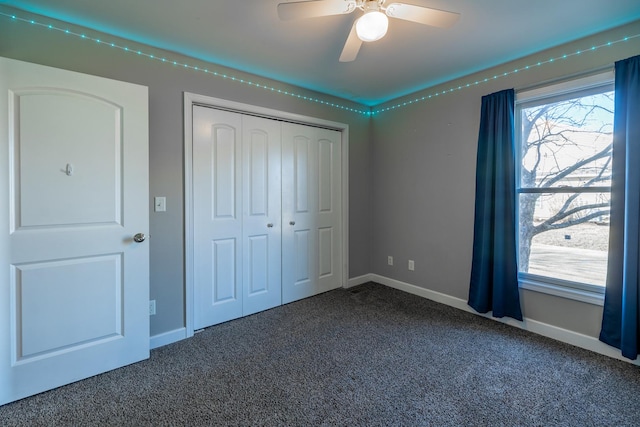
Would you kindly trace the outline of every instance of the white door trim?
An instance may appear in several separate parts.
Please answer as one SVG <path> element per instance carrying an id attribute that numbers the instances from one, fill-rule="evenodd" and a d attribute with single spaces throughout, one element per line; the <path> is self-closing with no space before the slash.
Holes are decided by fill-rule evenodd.
<path id="1" fill-rule="evenodd" d="M 193 276 L 194 272 L 193 199 L 192 164 L 192 142 L 193 138 L 192 129 L 193 119 L 192 115 L 193 105 L 201 105 L 269 118 L 326 128 L 341 131 L 342 161 L 342 265 L 342 286 L 346 287 L 348 283 L 349 222 L 348 195 L 348 169 L 349 161 L 348 128 L 347 124 L 251 105 L 192 93 L 184 92 L 184 171 L 185 217 L 185 315 L 186 337 L 192 337 L 194 333 L 194 321 L 193 317 L 194 303 L 194 285 Z"/>

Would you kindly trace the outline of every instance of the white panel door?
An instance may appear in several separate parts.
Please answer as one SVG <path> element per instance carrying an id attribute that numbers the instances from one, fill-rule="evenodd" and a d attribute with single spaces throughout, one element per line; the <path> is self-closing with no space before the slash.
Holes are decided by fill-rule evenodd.
<path id="1" fill-rule="evenodd" d="M 148 96 L 146 87 L 0 58 L 0 162 L 3 172 L 0 176 L 0 197 L 3 207 L 0 214 L 0 405 L 149 357 L 149 255 L 147 242 L 134 242 L 133 236 L 148 230 Z"/>
<path id="2" fill-rule="evenodd" d="M 281 304 L 281 142 L 281 123 L 275 120 L 243 115 L 242 119 L 243 145 L 243 298 L 243 315 L 248 315 L 277 306 Z"/>
<path id="3" fill-rule="evenodd" d="M 282 285 L 283 304 L 318 294 L 342 286 L 342 271 L 341 184 L 341 132 L 300 125 L 284 123 L 282 133 L 282 175 L 283 255 Z"/>
<path id="4" fill-rule="evenodd" d="M 193 106 L 193 156 L 194 256 L 194 328 L 198 329 L 240 317 L 243 313 L 242 286 L 242 120 L 239 114 L 198 106 Z"/>

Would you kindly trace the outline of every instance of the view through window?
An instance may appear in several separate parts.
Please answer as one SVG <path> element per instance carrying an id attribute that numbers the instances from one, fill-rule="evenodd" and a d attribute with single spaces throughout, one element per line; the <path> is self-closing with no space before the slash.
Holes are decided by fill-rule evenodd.
<path id="1" fill-rule="evenodd" d="M 563 88 L 561 92 L 551 89 L 531 100 L 519 101 L 517 106 L 519 147 L 518 215 L 519 219 L 518 243 L 519 247 L 518 260 L 521 277 L 533 278 L 542 282 L 602 292 L 606 282 L 607 258 L 608 253 L 612 146 L 613 132 L 614 94 L 611 82 L 602 81 L 595 85 L 590 78 L 588 87 Z"/>

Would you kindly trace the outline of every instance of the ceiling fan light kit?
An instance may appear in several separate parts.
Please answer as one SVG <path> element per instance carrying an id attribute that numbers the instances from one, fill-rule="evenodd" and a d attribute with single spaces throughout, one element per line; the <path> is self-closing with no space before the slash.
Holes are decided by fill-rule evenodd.
<path id="1" fill-rule="evenodd" d="M 356 21 L 356 32 L 361 41 L 368 42 L 375 41 L 381 39 L 387 33 L 388 27 L 388 19 L 386 15 L 379 11 L 369 11 Z"/>
<path id="2" fill-rule="evenodd" d="M 349 34 L 340 57 L 340 62 L 349 62 L 354 61 L 363 42 L 377 41 L 386 35 L 388 27 L 388 17 L 404 20 L 434 27 L 447 28 L 453 25 L 460 18 L 458 13 L 401 3 L 393 3 L 384 8 L 385 0 L 309 0 L 284 3 L 278 4 L 278 14 L 281 20 L 287 20 L 302 19 L 351 13 L 359 8 L 365 14 L 355 21 Z"/>

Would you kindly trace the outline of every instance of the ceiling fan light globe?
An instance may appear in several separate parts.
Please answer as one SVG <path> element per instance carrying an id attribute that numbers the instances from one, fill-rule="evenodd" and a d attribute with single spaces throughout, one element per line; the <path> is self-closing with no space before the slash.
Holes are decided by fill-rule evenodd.
<path id="1" fill-rule="evenodd" d="M 371 11 L 364 14 L 356 23 L 356 31 L 358 38 L 365 42 L 375 41 L 381 39 L 386 33 L 388 29 L 388 19 L 386 15 L 379 11 Z"/>

